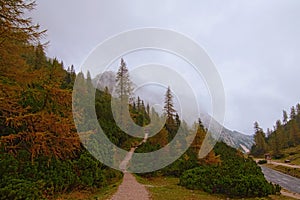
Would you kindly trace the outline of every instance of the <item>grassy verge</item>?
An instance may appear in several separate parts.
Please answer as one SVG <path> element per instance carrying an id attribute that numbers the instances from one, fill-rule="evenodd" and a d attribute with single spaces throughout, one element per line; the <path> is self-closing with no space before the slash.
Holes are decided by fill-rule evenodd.
<path id="1" fill-rule="evenodd" d="M 185 188 L 178 185 L 180 179 L 176 178 L 167 177 L 143 178 L 137 176 L 137 181 L 145 185 L 150 193 L 151 194 L 152 200 L 179 200 L 177 199 L 186 200 L 195 200 L 199 199 L 204 200 L 213 200 L 228 199 L 227 197 L 220 195 L 212 195 L 199 190 L 189 190 Z M 283 195 L 271 195 L 271 196 L 264 198 L 254 198 L 244 199 L 247 200 L 252 200 L 256 199 L 267 200 L 293 200 L 294 198 L 282 196 Z"/>
<path id="2" fill-rule="evenodd" d="M 66 194 L 62 194 L 55 198 L 57 200 L 105 200 L 110 199 L 117 190 L 119 185 L 121 184 L 122 180 L 108 186 L 101 188 L 102 189 L 90 190 L 74 191 L 70 193 Z"/>
<path id="3" fill-rule="evenodd" d="M 300 178 L 300 169 L 298 168 L 293 168 L 279 165 L 265 164 L 265 166 L 266 166 L 277 171 L 281 172 L 285 174 L 287 174 L 294 177 L 299 178 Z"/>
<path id="4" fill-rule="evenodd" d="M 279 162 L 283 162 L 283 164 L 285 160 L 290 160 L 291 162 L 291 164 L 298 165 L 300 165 L 300 145 L 298 145 L 298 146 L 285 149 L 282 150 L 282 152 L 284 155 L 284 157 L 275 161 Z"/>

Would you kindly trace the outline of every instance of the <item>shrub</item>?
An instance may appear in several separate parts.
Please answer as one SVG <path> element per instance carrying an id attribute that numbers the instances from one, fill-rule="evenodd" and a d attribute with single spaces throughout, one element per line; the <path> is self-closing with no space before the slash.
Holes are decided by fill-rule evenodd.
<path id="1" fill-rule="evenodd" d="M 230 197 L 260 197 L 267 196 L 270 194 L 274 194 L 280 190 L 280 186 L 274 186 L 266 181 L 260 167 L 251 159 L 243 157 L 243 155 L 239 154 L 238 151 L 222 143 L 218 143 L 214 149 L 217 154 L 221 155 L 222 164 L 218 166 L 201 166 L 185 171 L 180 178 L 180 185 L 184 186 L 190 189 L 197 189 L 202 190 L 209 193 L 215 193 L 224 194 Z"/>
<path id="2" fill-rule="evenodd" d="M 120 172 L 108 168 L 103 165 L 97 160 L 92 157 L 87 151 L 82 151 L 79 157 L 73 160 L 69 159 L 67 160 L 51 159 L 44 157 L 39 157 L 33 162 L 31 162 L 29 153 L 25 151 L 20 151 L 16 158 L 9 154 L 0 151 L 0 200 L 5 199 L 40 199 L 44 196 L 51 196 L 58 193 L 65 192 L 80 188 L 89 188 L 106 186 L 113 181 L 119 180 L 121 177 Z"/>
<path id="3" fill-rule="evenodd" d="M 259 159 L 258 164 L 266 164 L 267 162 L 267 160 L 260 160 Z"/>
<path id="4" fill-rule="evenodd" d="M 275 160 L 276 159 L 280 159 L 285 157 L 285 155 L 281 153 L 280 154 L 276 154 L 273 156 Z"/>
<path id="5" fill-rule="evenodd" d="M 7 183 L 1 185 L 0 190 L 0 200 L 28 200 L 41 199 L 42 193 L 43 181 L 33 182 L 22 179 L 6 179 L 5 182 Z"/>

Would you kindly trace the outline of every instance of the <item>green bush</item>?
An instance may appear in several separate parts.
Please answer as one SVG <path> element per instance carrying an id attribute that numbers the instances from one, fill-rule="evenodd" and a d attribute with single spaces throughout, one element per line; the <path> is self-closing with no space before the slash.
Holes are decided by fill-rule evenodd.
<path id="1" fill-rule="evenodd" d="M 259 159 L 258 164 L 266 164 L 267 162 L 267 160 L 260 160 Z"/>
<path id="2" fill-rule="evenodd" d="M 7 153 L 1 152 L 0 157 L 0 200 L 5 199 L 40 199 L 44 196 L 51 196 L 58 193 L 67 192 L 80 188 L 92 188 L 105 186 L 112 182 L 111 180 L 119 180 L 121 177 L 120 172 L 107 168 L 86 151 L 82 151 L 77 159 L 62 160 L 39 157 L 33 162 L 30 161 L 30 154 L 25 151 L 20 151 L 18 155 L 15 157 Z"/>
<path id="3" fill-rule="evenodd" d="M 285 155 L 281 153 L 273 155 L 274 159 L 280 159 L 285 157 Z"/>
<path id="4" fill-rule="evenodd" d="M 42 192 L 43 183 L 42 181 L 34 182 L 29 181 L 22 179 L 6 179 L 5 182 L 6 182 L 4 186 L 3 181 L 0 188 L 0 200 L 27 200 L 42 199 Z"/>
<path id="5" fill-rule="evenodd" d="M 217 154 L 221 155 L 222 164 L 218 166 L 201 166 L 185 171 L 180 178 L 180 185 L 184 186 L 190 189 L 197 189 L 202 190 L 209 193 L 215 193 L 224 194 L 230 197 L 261 197 L 270 195 L 280 191 L 280 186 L 274 186 L 266 181 L 262 172 L 260 168 L 252 159 L 244 158 L 243 155 L 239 154 L 238 151 L 222 143 L 218 143 L 214 149 Z"/>
<path id="6" fill-rule="evenodd" d="M 74 166 L 76 169 L 80 183 L 80 185 L 87 187 L 98 187 L 103 186 L 107 184 L 105 177 L 101 169 L 101 167 L 103 167 L 101 163 L 94 158 L 90 155 L 90 154 L 86 153 L 85 154 L 81 154 L 80 158 L 78 160 L 74 161 Z"/>

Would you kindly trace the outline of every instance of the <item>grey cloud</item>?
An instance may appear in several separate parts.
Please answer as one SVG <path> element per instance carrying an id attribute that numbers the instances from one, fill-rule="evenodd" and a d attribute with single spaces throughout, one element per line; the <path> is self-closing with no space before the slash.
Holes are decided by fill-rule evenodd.
<path id="1" fill-rule="evenodd" d="M 263 1 L 259 0 L 243 1 L 238 0 L 222 1 L 217 0 L 209 1 L 177 1 L 169 0 L 165 1 L 115 0 L 110 1 L 98 0 L 81 1 L 77 0 L 37 0 L 38 8 L 33 14 L 33 19 L 41 24 L 48 30 L 48 39 L 51 43 L 47 50 L 48 56 L 61 58 L 66 65 L 74 64 L 77 70 L 88 54 L 94 47 L 107 38 L 122 31 L 142 27 L 158 27 L 172 29 L 187 35 L 195 40 L 204 47 L 216 65 L 223 80 L 227 101 L 226 127 L 251 134 L 254 120 L 259 121 L 263 128 L 272 127 L 276 119 L 281 118 L 281 113 L 283 109 L 289 110 L 290 107 L 300 101 L 300 93 L 296 90 L 300 83 L 300 37 L 300 0 L 269 0 Z"/>

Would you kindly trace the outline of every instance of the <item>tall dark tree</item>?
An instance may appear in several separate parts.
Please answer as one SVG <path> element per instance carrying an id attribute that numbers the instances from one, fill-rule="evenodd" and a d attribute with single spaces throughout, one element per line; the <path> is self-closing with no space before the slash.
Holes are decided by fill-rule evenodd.
<path id="1" fill-rule="evenodd" d="M 294 106 L 291 107 L 290 115 L 290 119 L 295 119 L 296 117 L 296 111 Z"/>
<path id="2" fill-rule="evenodd" d="M 252 150 L 251 149 L 252 154 L 258 156 L 258 155 L 262 155 L 267 152 L 267 147 L 265 135 L 263 131 L 260 127 L 257 121 L 256 123 L 255 121 L 254 126 L 255 133 L 254 137 L 255 145 L 253 145 Z"/>
<path id="3" fill-rule="evenodd" d="M 275 155 L 279 155 L 280 154 L 280 150 L 284 145 L 286 142 L 287 137 L 285 137 L 284 132 L 283 126 L 280 120 L 277 120 L 276 123 L 276 131 L 273 133 L 277 136 L 274 139 L 274 141 L 272 145 L 271 146 L 272 150 L 273 148 L 273 152 Z"/>
<path id="4" fill-rule="evenodd" d="M 132 84 L 132 83 L 129 76 L 129 72 L 125 62 L 122 57 L 121 61 L 120 66 L 117 73 L 116 80 L 116 91 L 119 97 L 120 98 L 129 99 L 129 98 L 132 94 L 132 89 L 133 91 Z"/>
<path id="5" fill-rule="evenodd" d="M 129 108 L 129 101 L 132 94 L 132 83 L 129 76 L 129 72 L 125 62 L 122 57 L 121 61 L 116 77 L 116 87 L 115 92 L 117 93 L 119 100 L 120 105 L 119 108 L 120 108 L 119 112 L 119 117 L 117 118 L 117 122 L 121 124 L 124 128 L 124 125 L 127 129 L 127 123 L 129 119 L 126 119 L 125 113 L 127 108 Z"/>
<path id="6" fill-rule="evenodd" d="M 147 103 L 146 110 L 147 114 L 150 115 L 150 108 L 149 103 Z"/>
<path id="7" fill-rule="evenodd" d="M 206 134 L 206 131 L 204 127 L 200 118 L 199 117 L 197 127 L 197 131 L 194 139 L 191 145 L 190 149 L 194 152 L 197 156 L 199 152 L 200 151 L 202 143 L 205 138 Z"/>
<path id="8" fill-rule="evenodd" d="M 296 110 L 298 117 L 300 114 L 300 106 L 299 102 L 296 106 Z"/>
<path id="9" fill-rule="evenodd" d="M 175 115 L 175 122 L 177 127 L 179 127 L 181 123 L 180 118 L 177 112 Z"/>
<path id="10" fill-rule="evenodd" d="M 140 111 L 141 109 L 141 100 L 139 96 L 138 95 L 137 102 L 137 110 Z"/>
<path id="11" fill-rule="evenodd" d="M 165 97 L 164 113 L 166 114 L 167 120 L 167 124 L 171 125 L 172 124 L 174 123 L 174 117 L 176 113 L 176 110 L 174 109 L 173 96 L 170 88 L 169 86 L 166 92 Z"/>
<path id="12" fill-rule="evenodd" d="M 288 120 L 288 116 L 286 111 L 284 109 L 283 112 L 283 124 L 287 124 Z"/>

